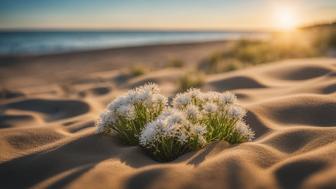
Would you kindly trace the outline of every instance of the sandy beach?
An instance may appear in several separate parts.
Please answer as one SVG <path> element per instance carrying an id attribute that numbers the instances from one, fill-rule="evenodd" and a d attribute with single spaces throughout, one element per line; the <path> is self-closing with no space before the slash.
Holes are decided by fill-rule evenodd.
<path id="1" fill-rule="evenodd" d="M 225 142 L 214 143 L 198 151 L 188 153 L 169 163 L 159 163 L 153 160 L 138 147 L 125 145 L 113 137 L 99 135 L 95 134 L 95 121 L 108 103 L 116 97 L 131 88 L 150 82 L 157 83 L 165 95 L 171 96 L 176 93 L 177 81 L 186 71 L 211 53 L 227 48 L 231 42 L 220 41 L 216 42 L 143 46 L 38 56 L 24 56 L 0 57 L 0 83 L 1 87 L 0 104 L 0 188 L 123 188 L 127 189 L 146 188 L 274 188 L 284 189 L 299 188 L 305 189 L 322 188 L 336 188 L 336 58 L 314 58 L 283 60 L 230 72 L 205 75 L 205 81 L 201 90 L 230 91 L 237 95 L 240 104 L 248 110 L 246 121 L 256 133 L 256 137 L 253 141 L 237 145 L 230 145 Z M 142 75 L 131 77 L 126 72 L 135 64 L 142 64 L 152 69 Z M 165 64 L 175 58 L 180 59 L 186 63 L 183 67 L 169 67 Z"/>

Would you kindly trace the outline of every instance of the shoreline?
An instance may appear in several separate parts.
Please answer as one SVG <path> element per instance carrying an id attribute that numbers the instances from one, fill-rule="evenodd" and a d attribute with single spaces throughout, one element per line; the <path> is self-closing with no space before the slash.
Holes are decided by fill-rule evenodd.
<path id="1" fill-rule="evenodd" d="M 5 54 L 0 54 L 0 60 L 14 58 L 42 58 L 46 57 L 63 56 L 68 56 L 81 54 L 104 53 L 123 51 L 132 50 L 148 49 L 148 48 L 152 49 L 153 48 L 161 48 L 182 47 L 190 47 L 208 45 L 214 45 L 219 44 L 236 41 L 241 39 L 227 39 L 223 40 L 212 40 L 206 41 L 184 42 L 178 42 L 166 43 L 144 44 L 115 47 L 100 48 L 94 49 L 88 49 L 76 50 L 72 51 L 60 52 L 41 54 L 11 54 L 3 55 Z M 1 62 L 0 61 L 0 66 L 1 66 Z"/>
<path id="2" fill-rule="evenodd" d="M 150 45 L 130 47 L 113 48 L 76 52 L 57 54 L 33 56 L 14 56 L 0 57 L 0 83 L 4 88 L 20 86 L 25 86 L 21 81 L 27 82 L 32 84 L 41 83 L 47 80 L 50 83 L 80 79 L 82 76 L 78 74 L 89 75 L 95 73 L 109 71 L 114 71 L 122 69 L 128 69 L 134 66 L 141 65 L 151 68 L 162 68 L 170 62 L 176 60 L 182 60 L 185 66 L 191 66 L 197 64 L 205 58 L 216 52 L 221 51 L 229 46 L 231 41 L 225 40 L 218 41 L 194 43 L 167 44 L 161 45 Z M 30 77 L 31 82 L 24 79 Z"/>

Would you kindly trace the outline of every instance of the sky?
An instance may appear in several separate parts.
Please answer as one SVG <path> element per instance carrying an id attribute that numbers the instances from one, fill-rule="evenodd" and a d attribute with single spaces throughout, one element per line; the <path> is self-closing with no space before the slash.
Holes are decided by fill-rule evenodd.
<path id="1" fill-rule="evenodd" d="M 166 0 L 162 1 L 158 0 L 0 0 L 0 29 L 90 29 L 94 30 L 98 29 L 149 29 L 172 30 L 220 30 L 224 29 L 241 30 L 254 30 L 286 28 L 320 22 L 328 22 L 336 20 L 336 0 L 244 0 Z"/>

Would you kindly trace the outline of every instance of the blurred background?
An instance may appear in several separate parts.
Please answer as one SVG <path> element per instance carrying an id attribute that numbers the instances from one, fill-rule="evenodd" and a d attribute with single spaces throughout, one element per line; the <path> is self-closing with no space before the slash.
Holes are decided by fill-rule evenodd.
<path id="1" fill-rule="evenodd" d="M 17 54 L 45 54 L 94 49 L 152 44 L 160 44 L 186 42 L 196 42 L 220 40 L 253 39 L 267 39 L 272 36 L 273 32 L 293 31 L 299 29 L 313 33 L 317 28 L 323 30 L 323 37 L 328 39 L 313 39 L 315 43 L 324 43 L 320 40 L 327 40 L 331 37 L 330 43 L 335 43 L 335 39 L 324 31 L 329 27 L 333 28 L 336 15 L 336 2 L 332 0 L 324 0 L 318 1 L 308 0 L 286 1 L 258 0 L 248 1 L 243 0 L 233 1 L 226 1 L 212 0 L 206 1 L 192 0 L 180 1 L 176 0 L 170 1 L 137 0 L 133 1 L 112 1 L 100 0 L 96 1 L 82 0 L 62 0 L 58 1 L 44 0 L 27 1 L 13 0 L 2 0 L 0 7 L 0 55 Z M 333 44 L 324 44 L 328 46 Z"/>
<path id="2" fill-rule="evenodd" d="M 125 75 L 117 80 L 122 82 L 126 78 L 135 77 L 154 70 L 169 67 L 186 67 L 186 73 L 198 73 L 182 77 L 179 84 L 181 90 L 194 86 L 199 86 L 202 82 L 202 75 L 227 72 L 269 62 L 285 59 L 313 57 L 336 57 L 336 0 L 302 0 L 292 1 L 254 0 L 250 1 L 240 0 L 235 1 L 215 0 L 158 1 L 150 0 L 118 1 L 99 0 L 95 1 L 85 0 L 61 0 L 57 1 L 45 0 L 26 1 L 14 0 L 2 0 L 0 7 L 0 64 L 9 66 L 18 63 L 25 63 L 44 64 L 52 62 L 59 64 L 67 64 L 67 69 L 63 66 L 58 68 L 54 67 L 52 72 L 47 69 L 39 70 L 38 74 L 29 72 L 33 76 L 41 75 L 42 78 L 55 76 L 59 79 L 73 77 L 70 70 L 77 71 L 78 67 L 72 67 L 68 64 L 80 64 L 82 73 L 89 73 L 112 69 L 125 69 Z M 11 76 L 8 70 L 3 72 L 2 80 Z M 92 67 L 93 63 L 100 66 Z"/>

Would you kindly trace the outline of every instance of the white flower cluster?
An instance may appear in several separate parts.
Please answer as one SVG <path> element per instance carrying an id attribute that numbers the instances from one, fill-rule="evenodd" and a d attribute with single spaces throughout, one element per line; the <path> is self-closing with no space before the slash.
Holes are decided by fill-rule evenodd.
<path id="1" fill-rule="evenodd" d="M 212 91 L 210 92 L 204 93 L 202 92 L 198 89 L 191 89 L 187 91 L 188 92 L 177 94 L 176 96 L 173 100 L 173 107 L 179 109 L 183 109 L 189 105 L 192 104 L 201 107 L 207 107 L 207 109 L 216 111 L 218 110 L 213 108 L 219 108 L 216 106 L 220 106 L 223 107 L 227 105 L 235 104 L 237 99 L 235 95 L 229 92 L 221 93 Z"/>
<path id="2" fill-rule="evenodd" d="M 188 151 L 194 150 L 203 146 L 206 144 L 205 133 L 206 135 L 207 130 L 205 125 L 194 124 L 189 121 L 186 116 L 185 113 L 175 109 L 170 109 L 165 111 L 155 120 L 147 124 L 141 133 L 140 138 L 140 145 L 149 151 L 160 160 L 169 160 L 174 158 Z"/>
<path id="3" fill-rule="evenodd" d="M 240 121 L 235 124 L 234 128 L 237 133 L 238 137 L 242 137 L 240 136 L 246 137 L 250 142 L 254 137 L 254 133 L 249 126 L 246 125 L 246 123 Z"/>
<path id="4" fill-rule="evenodd" d="M 97 133 L 110 133 L 115 132 L 119 134 L 123 138 L 126 140 L 131 140 L 130 143 L 134 143 L 145 124 L 155 119 L 163 110 L 167 104 L 167 98 L 159 93 L 159 87 L 155 84 L 146 84 L 146 85 L 136 88 L 133 90 L 128 91 L 126 95 L 118 97 L 114 100 L 108 105 L 106 110 L 101 114 L 100 118 L 97 123 Z"/>
<path id="5" fill-rule="evenodd" d="M 200 140 L 203 144 L 205 140 L 204 136 L 206 132 L 206 127 L 203 125 L 195 125 L 190 122 L 186 117 L 183 112 L 176 110 L 168 110 L 163 113 L 154 121 L 149 123 L 143 130 L 140 136 L 140 144 L 144 146 L 155 145 L 154 143 L 170 138 L 173 138 L 181 144 L 185 144 L 189 141 L 194 140 Z"/>
<path id="6" fill-rule="evenodd" d="M 197 89 L 191 89 L 184 93 L 177 94 L 173 101 L 173 107 L 182 111 L 186 113 L 188 119 L 195 124 L 195 123 L 206 125 L 209 131 L 207 137 L 208 141 L 217 140 L 226 140 L 232 143 L 248 141 L 253 140 L 254 134 L 251 130 L 248 125 L 245 124 L 243 119 L 246 113 L 246 111 L 235 103 L 237 99 L 235 95 L 229 92 L 222 93 L 214 92 L 210 92 L 204 93 Z M 240 140 L 236 141 L 235 133 L 241 134 Z"/>
<path id="7" fill-rule="evenodd" d="M 192 89 L 184 93 L 177 94 L 172 102 L 172 107 L 167 107 L 167 98 L 159 94 L 159 89 L 157 85 L 153 84 L 148 84 L 130 91 L 125 95 L 115 99 L 100 116 L 97 122 L 97 133 L 117 133 L 124 142 L 131 144 L 139 144 L 151 154 L 154 158 L 164 161 L 171 160 L 186 152 L 200 148 L 214 141 L 224 140 L 232 144 L 249 141 L 253 139 L 254 133 L 244 121 L 246 111 L 235 103 L 237 99 L 235 95 L 229 92 L 222 93 L 214 92 L 208 92 L 204 93 L 197 89 Z"/>

